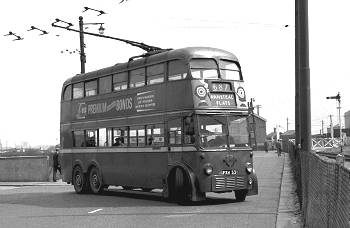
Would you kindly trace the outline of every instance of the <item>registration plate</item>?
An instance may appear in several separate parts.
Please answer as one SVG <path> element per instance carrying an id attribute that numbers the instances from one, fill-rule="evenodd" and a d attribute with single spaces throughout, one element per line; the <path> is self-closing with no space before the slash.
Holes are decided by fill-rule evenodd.
<path id="1" fill-rule="evenodd" d="M 237 171 L 235 170 L 222 170 L 221 173 L 223 175 L 233 175 L 237 174 Z"/>

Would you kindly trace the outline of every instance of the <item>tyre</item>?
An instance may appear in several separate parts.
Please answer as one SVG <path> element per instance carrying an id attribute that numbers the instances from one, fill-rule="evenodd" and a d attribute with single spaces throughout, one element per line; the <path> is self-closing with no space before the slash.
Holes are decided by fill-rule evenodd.
<path id="1" fill-rule="evenodd" d="M 125 190 L 132 190 L 134 188 L 131 186 L 123 186 L 121 187 Z"/>
<path id="2" fill-rule="evenodd" d="M 81 167 L 79 166 L 75 166 L 73 170 L 73 182 L 74 188 L 76 193 L 81 194 L 90 192 L 90 187 L 88 179 L 83 172 Z"/>
<path id="3" fill-rule="evenodd" d="M 190 189 L 189 181 L 183 170 L 179 168 L 177 168 L 174 173 L 173 180 L 172 188 L 171 193 L 172 191 L 171 196 L 172 200 L 179 203 L 186 203 L 189 201 L 190 197 L 190 193 L 191 187 Z"/>
<path id="4" fill-rule="evenodd" d="M 91 190 L 94 194 L 98 194 L 103 192 L 104 188 L 104 185 L 102 180 L 102 176 L 98 168 L 96 167 L 92 167 L 89 173 L 89 181 Z"/>
<path id="5" fill-rule="evenodd" d="M 235 195 L 236 201 L 241 202 L 245 201 L 246 195 L 247 197 L 248 190 L 244 189 L 240 190 L 235 190 Z"/>

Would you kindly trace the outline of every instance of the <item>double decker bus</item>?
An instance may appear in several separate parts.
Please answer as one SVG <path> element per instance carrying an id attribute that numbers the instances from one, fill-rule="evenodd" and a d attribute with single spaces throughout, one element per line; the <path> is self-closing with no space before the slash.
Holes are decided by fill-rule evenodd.
<path id="1" fill-rule="evenodd" d="M 253 166 L 253 156 L 250 139 L 248 118 L 249 114 L 241 68 L 236 56 L 229 52 L 219 49 L 204 47 L 191 47 L 164 51 L 132 58 L 127 62 L 84 74 L 80 74 L 66 80 L 63 85 L 61 100 L 60 139 L 63 181 L 72 184 L 77 193 L 100 193 L 110 186 L 121 186 L 125 189 L 141 189 L 146 192 L 161 188 L 163 197 L 179 202 L 204 200 L 208 192 L 222 193 L 227 192 L 234 192 L 237 201 L 244 201 L 247 195 L 258 194 L 258 182 Z"/>

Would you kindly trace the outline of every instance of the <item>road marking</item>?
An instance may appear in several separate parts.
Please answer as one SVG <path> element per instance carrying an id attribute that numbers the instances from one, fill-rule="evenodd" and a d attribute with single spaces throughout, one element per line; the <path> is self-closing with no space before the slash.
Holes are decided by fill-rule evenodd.
<path id="1" fill-rule="evenodd" d="M 90 214 L 95 213 L 104 209 L 98 209 L 88 212 Z"/>
<path id="2" fill-rule="evenodd" d="M 196 214 L 176 214 L 172 215 L 165 216 L 166 218 L 170 218 L 185 217 L 189 217 L 194 215 Z"/>
<path id="3" fill-rule="evenodd" d="M 0 186 L 0 190 L 9 190 L 18 188 L 20 187 L 8 186 Z"/>

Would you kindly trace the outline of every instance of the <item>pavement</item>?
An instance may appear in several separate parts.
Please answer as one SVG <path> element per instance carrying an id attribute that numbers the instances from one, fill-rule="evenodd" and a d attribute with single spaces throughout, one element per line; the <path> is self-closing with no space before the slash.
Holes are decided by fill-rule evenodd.
<path id="1" fill-rule="evenodd" d="M 298 200 L 296 193 L 296 184 L 294 180 L 290 160 L 288 154 L 282 153 L 282 155 L 284 158 L 283 171 L 281 177 L 281 181 L 279 202 L 278 211 L 277 210 L 276 228 L 292 228 L 303 227 L 300 208 Z M 0 188 L 18 187 L 27 186 L 67 186 L 69 185 L 61 180 L 56 181 L 58 182 L 0 182 Z M 257 156 L 264 156 L 265 152 L 258 151 L 254 153 L 259 155 Z M 270 151 L 267 156 L 271 156 L 271 153 L 275 153 L 275 151 Z"/>
<path id="2" fill-rule="evenodd" d="M 293 228 L 302 227 L 302 218 L 299 201 L 296 192 L 296 184 L 293 175 L 290 158 L 288 154 L 284 152 L 284 163 L 282 176 L 279 205 L 277 217 L 276 228 Z"/>

